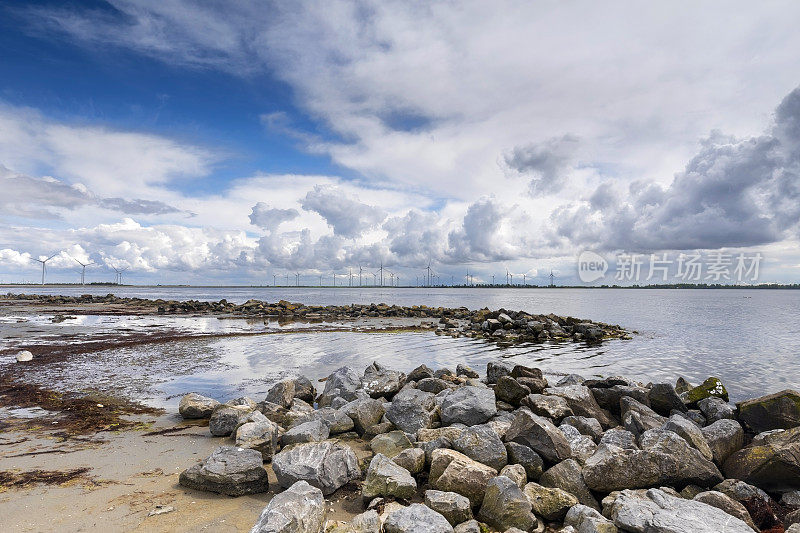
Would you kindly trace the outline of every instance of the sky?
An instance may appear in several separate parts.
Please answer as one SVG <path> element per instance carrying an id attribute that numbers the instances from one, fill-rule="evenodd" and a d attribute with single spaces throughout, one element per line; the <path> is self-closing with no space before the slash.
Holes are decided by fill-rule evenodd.
<path id="1" fill-rule="evenodd" d="M 578 255 L 591 251 L 607 262 L 608 275 L 590 282 L 662 282 L 652 271 L 654 257 L 669 265 L 669 280 L 680 274 L 685 257 L 699 257 L 705 268 L 695 281 L 742 282 L 732 271 L 737 259 L 758 257 L 758 273 L 743 282 L 800 282 L 800 37 L 796 28 L 800 7 L 796 2 L 470 1 L 252 1 L 114 0 L 106 2 L 3 2 L 0 13 L 0 282 L 40 282 L 40 259 L 47 259 L 47 281 L 79 282 L 80 262 L 87 263 L 86 281 L 114 281 L 114 269 L 125 270 L 125 283 L 268 284 L 299 274 L 300 284 L 343 282 L 351 270 L 369 277 L 382 266 L 403 284 L 417 284 L 429 264 L 439 283 L 489 282 L 545 283 L 581 284 Z M 619 276 L 632 256 L 651 280 Z M 721 259 L 730 266 L 729 276 L 710 278 Z"/>

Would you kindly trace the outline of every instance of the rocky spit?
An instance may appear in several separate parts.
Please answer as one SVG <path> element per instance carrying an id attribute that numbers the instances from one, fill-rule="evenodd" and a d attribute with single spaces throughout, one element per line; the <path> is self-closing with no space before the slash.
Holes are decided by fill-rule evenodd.
<path id="1" fill-rule="evenodd" d="M 210 432 L 222 445 L 206 459 L 182 472 L 179 482 L 185 487 L 235 496 L 275 490 L 275 494 L 252 529 L 253 533 L 383 532 L 446 533 L 450 532 L 681 533 L 800 532 L 800 393 L 788 390 L 731 405 L 722 381 L 713 377 L 694 387 L 681 378 L 675 383 L 642 384 L 622 377 L 589 380 L 573 373 L 551 384 L 539 369 L 500 360 L 488 364 L 483 375 L 462 364 L 455 369 L 431 369 L 423 365 L 407 374 L 373 363 L 362 372 L 345 366 L 328 376 L 320 393 L 306 377 L 288 378 L 274 385 L 262 401 L 240 398 L 224 403 L 192 393 L 183 396 L 178 410 L 185 419 L 208 418 Z M 327 499 L 335 498 L 337 491 L 359 494 L 364 511 L 345 523 L 326 519 Z M 373 454 L 360 462 L 350 444 L 367 441 Z M 268 469 L 274 471 L 278 486 L 270 486 Z"/>
<path id="2" fill-rule="evenodd" d="M 342 321 L 367 318 L 400 318 L 429 319 L 420 326 L 450 336 L 480 338 L 501 343 L 559 341 L 598 342 L 609 338 L 628 339 L 630 334 L 619 326 L 551 314 L 537 315 L 522 311 L 457 308 L 388 305 L 383 303 L 320 306 L 284 301 L 271 303 L 258 300 L 250 300 L 241 304 L 235 304 L 223 299 L 217 302 L 191 300 L 183 301 L 118 297 L 111 294 L 104 296 L 83 295 L 76 296 L 23 294 L 8 293 L 1 298 L 43 305 L 84 306 L 95 304 L 114 307 L 120 312 L 148 312 L 165 315 L 188 314 L 208 314 L 294 321 Z M 74 313 L 83 312 L 80 307 Z"/>

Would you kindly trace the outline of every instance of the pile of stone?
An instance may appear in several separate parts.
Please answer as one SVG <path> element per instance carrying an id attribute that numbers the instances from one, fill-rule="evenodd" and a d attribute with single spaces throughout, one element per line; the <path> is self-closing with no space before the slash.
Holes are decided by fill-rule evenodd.
<path id="1" fill-rule="evenodd" d="M 433 329 L 439 334 L 460 337 L 481 338 L 502 343 L 570 340 L 588 342 L 595 342 L 611 338 L 629 338 L 628 333 L 619 326 L 551 314 L 545 315 L 535 315 L 522 311 L 456 308 L 390 305 L 379 303 L 336 306 L 319 306 L 283 301 L 272 303 L 252 299 L 242 304 L 234 304 L 223 299 L 217 302 L 192 300 L 182 301 L 172 301 L 117 297 L 112 294 L 101 296 L 84 295 L 74 296 L 24 294 L 8 294 L 2 297 L 7 299 L 28 300 L 59 305 L 96 303 L 113 304 L 138 310 L 149 308 L 161 314 L 205 313 L 304 321 L 345 320 L 368 318 L 397 318 L 434 319 L 415 326 Z"/>
<path id="2" fill-rule="evenodd" d="M 676 384 L 643 384 L 624 378 L 586 379 L 574 374 L 549 381 L 540 370 L 504 360 L 488 363 L 484 377 L 465 365 L 435 371 L 423 365 L 406 374 L 373 362 L 363 373 L 344 366 L 326 378 L 320 395 L 305 377 L 278 382 L 260 403 L 244 397 L 224 404 L 192 393 L 181 399 L 180 412 L 185 418 L 208 418 L 211 435 L 232 438 L 234 443 L 220 446 L 209 458 L 181 473 L 180 483 L 186 487 L 231 495 L 276 491 L 252 530 L 257 533 L 290 532 L 528 532 L 745 533 L 757 531 L 800 533 L 800 393 L 789 390 L 732 405 L 722 382 L 714 377 L 695 387 L 680 378 Z M 360 491 L 365 511 L 346 523 L 326 520 L 326 500 L 339 490 Z M 360 460 L 353 448 L 367 441 L 372 452 Z M 274 471 L 278 486 L 269 487 L 267 469 Z"/>

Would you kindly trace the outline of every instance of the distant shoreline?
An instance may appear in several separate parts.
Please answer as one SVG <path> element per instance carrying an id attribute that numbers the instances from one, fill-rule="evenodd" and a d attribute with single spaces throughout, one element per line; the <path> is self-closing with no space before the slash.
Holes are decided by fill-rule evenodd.
<path id="1" fill-rule="evenodd" d="M 1 283 L 0 287 L 82 287 L 97 288 L 101 287 L 116 288 L 165 288 L 172 289 L 176 288 L 197 289 L 201 288 L 218 289 L 362 289 L 417 289 L 426 288 L 449 289 L 618 289 L 716 289 L 738 289 L 751 290 L 756 289 L 763 290 L 767 289 L 780 290 L 800 290 L 800 283 L 788 284 L 730 285 L 726 284 L 660 284 L 623 286 L 619 285 L 603 285 L 597 286 L 585 285 L 507 285 L 503 284 L 447 285 L 419 286 L 405 285 L 401 286 L 345 285 L 330 286 L 326 285 L 198 285 L 168 284 L 146 285 L 104 283 L 92 283 L 84 285 L 73 283 L 47 283 L 43 285 L 36 283 Z"/>

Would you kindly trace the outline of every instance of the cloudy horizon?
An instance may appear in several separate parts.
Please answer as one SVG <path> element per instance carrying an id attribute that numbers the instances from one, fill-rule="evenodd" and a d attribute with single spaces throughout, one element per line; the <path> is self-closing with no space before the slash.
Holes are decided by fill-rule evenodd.
<path id="1" fill-rule="evenodd" d="M 577 256 L 590 249 L 618 268 L 620 254 L 648 257 L 763 257 L 758 282 L 800 283 L 800 37 L 795 23 L 800 7 L 793 3 L 683 2 L 662 5 L 516 2 L 413 3 L 352 1 L 278 3 L 111 0 L 85 3 L 30 2 L 1 6 L 0 157 L 0 282 L 39 282 L 42 259 L 55 255 L 47 264 L 49 282 L 78 282 L 80 261 L 96 263 L 86 270 L 86 281 L 114 281 L 113 268 L 123 269 L 128 283 L 261 284 L 300 273 L 306 285 L 363 268 L 369 277 L 382 265 L 404 285 L 415 284 L 429 264 L 442 284 L 503 281 L 507 272 L 532 284 L 547 284 L 552 270 L 559 284 L 579 284 Z"/>

